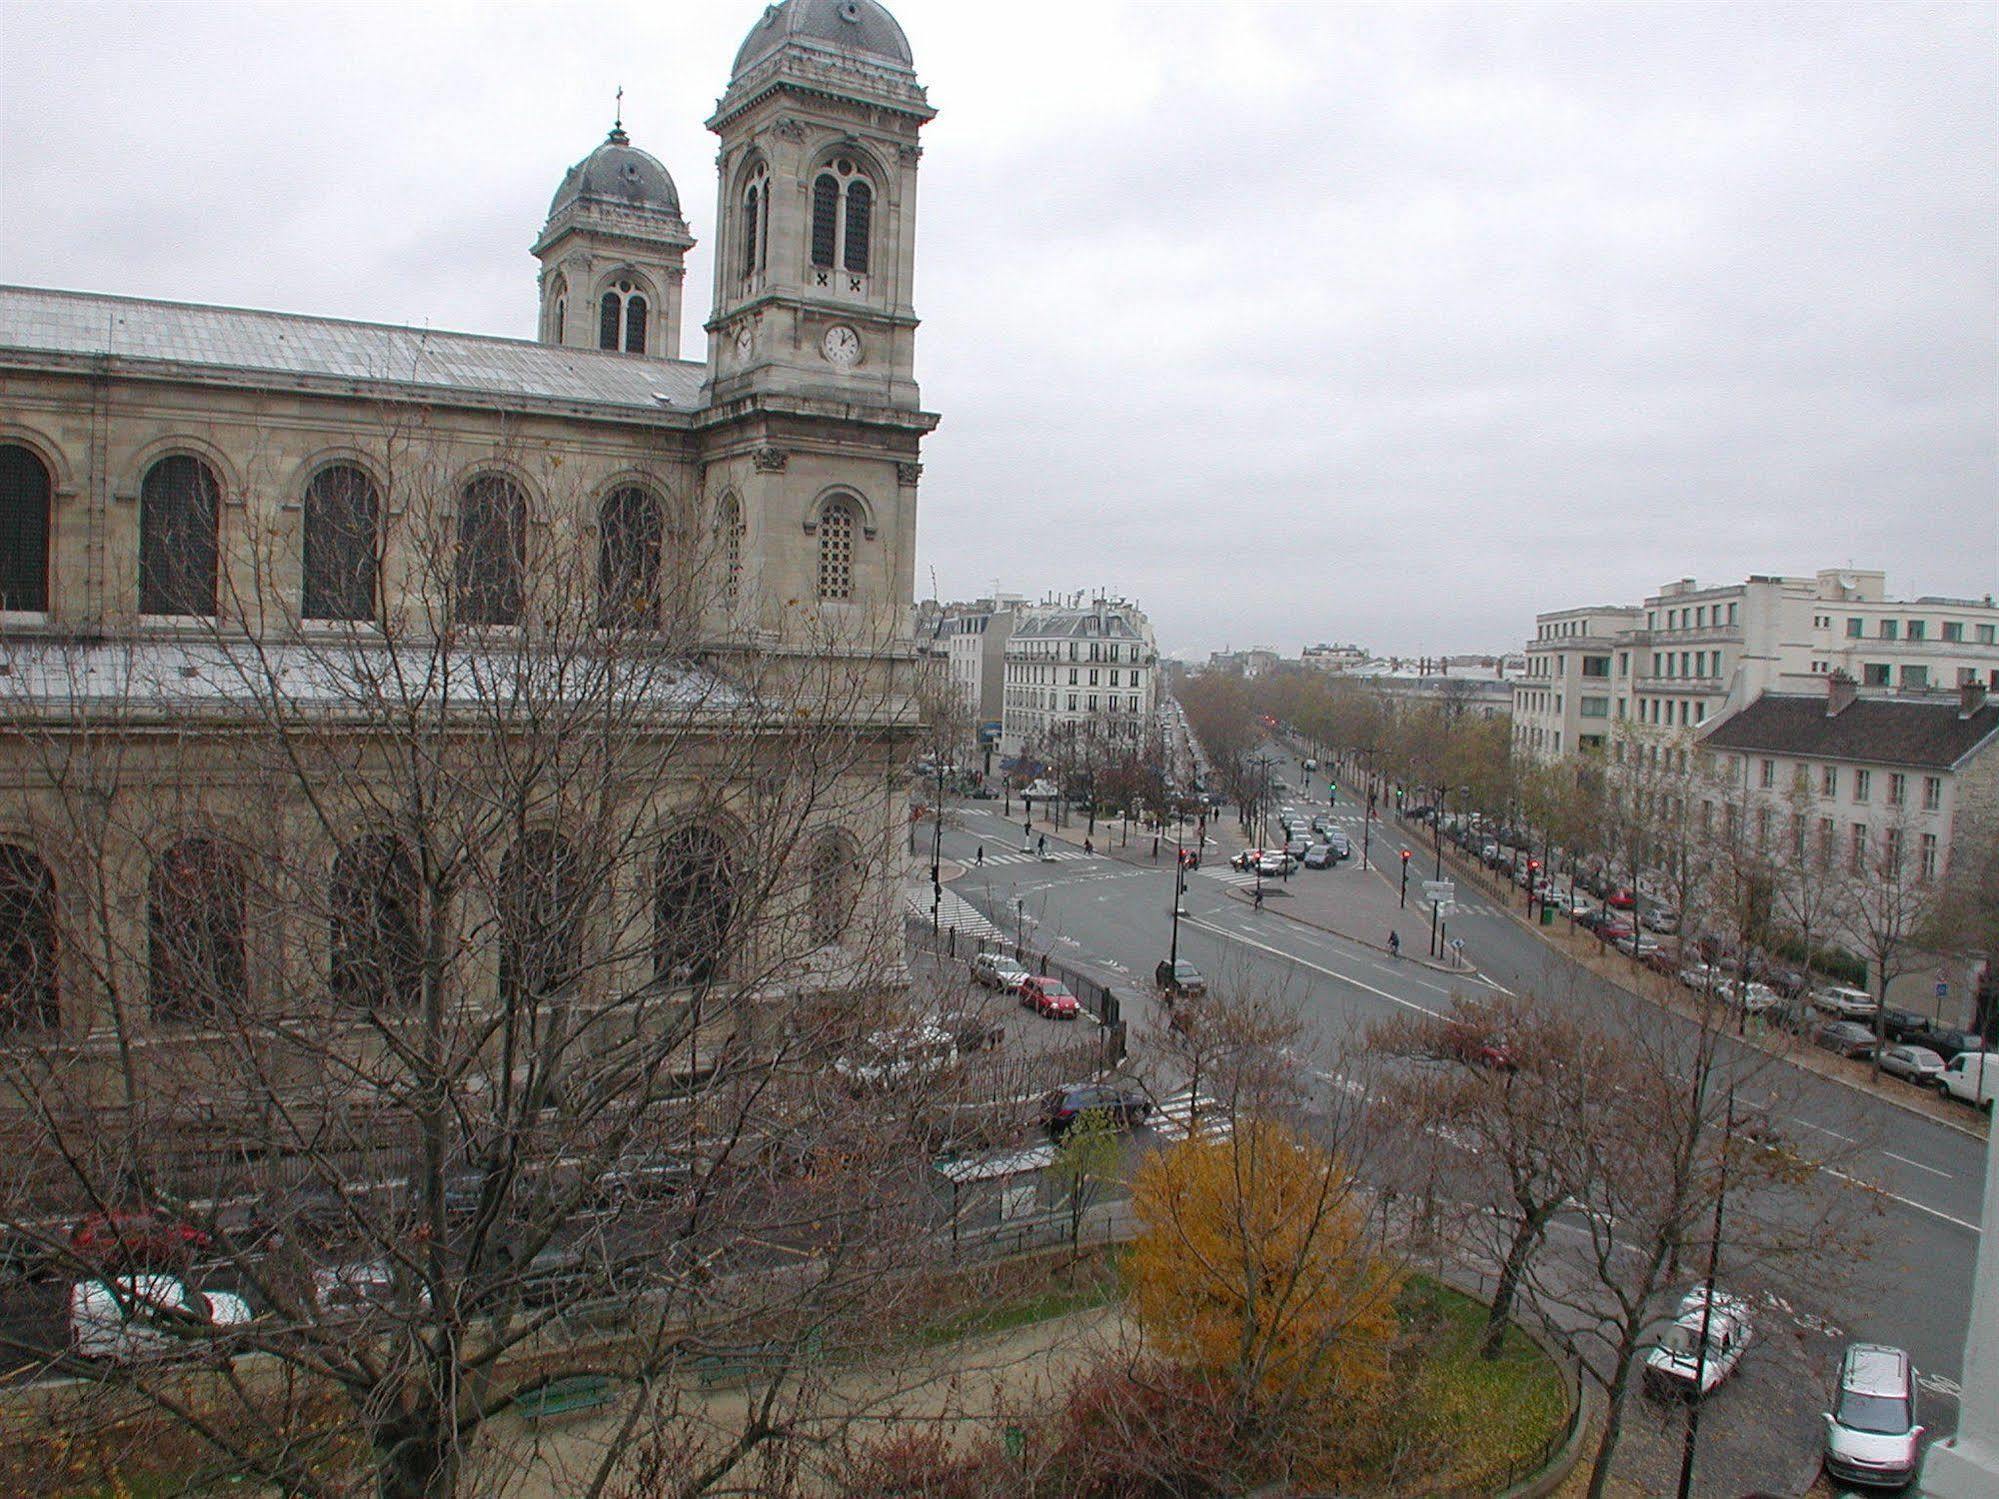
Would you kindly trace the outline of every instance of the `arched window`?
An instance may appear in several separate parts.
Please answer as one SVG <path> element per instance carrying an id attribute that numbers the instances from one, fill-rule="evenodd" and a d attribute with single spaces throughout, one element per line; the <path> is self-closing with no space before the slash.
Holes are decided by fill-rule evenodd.
<path id="1" fill-rule="evenodd" d="M 52 482 L 47 469 L 35 453 L 19 444 L 0 444 L 0 611 L 46 612 Z"/>
<path id="2" fill-rule="evenodd" d="M 140 605 L 142 613 L 158 615 L 212 615 L 215 611 L 221 486 L 203 462 L 188 455 L 172 455 L 154 464 L 142 479 L 140 499 Z"/>
<path id="3" fill-rule="evenodd" d="M 725 610 L 734 611 L 740 602 L 743 555 L 744 524 L 740 506 L 734 495 L 725 495 L 718 505 L 715 522 L 721 574 L 719 581 L 721 601 Z"/>
<path id="4" fill-rule="evenodd" d="M 375 614 L 380 516 L 379 496 L 369 476 L 352 465 L 337 464 L 319 470 L 308 485 L 304 502 L 304 536 L 302 616 L 311 620 L 368 620 Z"/>
<path id="5" fill-rule="evenodd" d="M 554 831 L 539 830 L 526 833 L 508 853 L 502 865 L 498 915 L 500 927 L 500 999 L 506 1004 L 553 995 L 574 982 L 580 971 L 583 886 L 578 861 L 570 843 Z"/>
<path id="6" fill-rule="evenodd" d="M 654 967 L 656 980 L 673 984 L 703 984 L 726 971 L 729 939 L 736 914 L 736 871 L 723 835 L 709 827 L 693 826 L 680 829 L 665 841 L 655 877 L 654 906 Z"/>
<path id="7" fill-rule="evenodd" d="M 54 1028 L 58 1020 L 58 989 L 55 884 L 47 865 L 33 852 L 15 844 L 0 844 L 0 1031 Z"/>
<path id="8" fill-rule="evenodd" d="M 851 921 L 857 892 L 857 860 L 850 840 L 840 832 L 829 830 L 820 834 L 812 847 L 809 871 L 809 920 L 812 944 L 818 948 L 837 944 L 845 934 Z"/>
<path id="9" fill-rule="evenodd" d="M 760 180 L 754 180 L 746 190 L 740 212 L 741 259 L 739 273 L 744 278 L 751 277 L 758 267 L 761 248 L 760 227 L 761 184 Z"/>
<path id="10" fill-rule="evenodd" d="M 526 552 L 526 499 L 519 487 L 500 475 L 481 475 L 467 484 L 461 499 L 456 563 L 457 617 L 468 624 L 515 625 L 520 619 Z"/>
<path id="11" fill-rule="evenodd" d="M 854 537 L 856 529 L 854 508 L 851 501 L 836 496 L 825 503 L 819 519 L 818 596 L 823 601 L 839 601 L 851 598 L 853 590 Z"/>
<path id="12" fill-rule="evenodd" d="M 837 265 L 852 273 L 865 274 L 869 270 L 873 195 L 873 188 L 852 159 L 841 157 L 828 164 L 814 177 L 810 247 L 812 267 L 830 270 Z"/>
<path id="13" fill-rule="evenodd" d="M 399 1010 L 414 1007 L 421 988 L 421 949 L 418 884 L 415 867 L 404 845 L 391 834 L 370 834 L 343 847 L 335 857 L 331 889 L 332 914 L 330 988 L 336 1001 L 364 1010 Z"/>
<path id="14" fill-rule="evenodd" d="M 564 341 L 567 292 L 566 277 L 558 274 L 548 280 L 544 304 L 547 310 L 546 336 L 551 343 L 560 344 Z"/>
<path id="15" fill-rule="evenodd" d="M 196 837 L 177 842 L 155 861 L 149 884 L 149 1006 L 158 1021 L 197 1021 L 241 1008 L 247 997 L 244 890 L 241 867 L 234 854 L 212 838 Z"/>
<path id="16" fill-rule="evenodd" d="M 848 184 L 846 195 L 846 214 L 844 230 L 844 266 L 847 271 L 865 274 L 869 269 L 872 189 L 865 179 L 856 178 Z"/>
<path id="17" fill-rule="evenodd" d="M 654 628 L 659 623 L 660 605 L 659 583 L 664 526 L 664 508 L 659 496 L 642 487 L 626 486 L 611 492 L 600 508 L 599 626 L 603 627 Z"/>
<path id="18" fill-rule="evenodd" d="M 649 306 L 643 289 L 629 279 L 622 279 L 602 294 L 599 306 L 599 346 L 601 350 L 645 354 Z"/>

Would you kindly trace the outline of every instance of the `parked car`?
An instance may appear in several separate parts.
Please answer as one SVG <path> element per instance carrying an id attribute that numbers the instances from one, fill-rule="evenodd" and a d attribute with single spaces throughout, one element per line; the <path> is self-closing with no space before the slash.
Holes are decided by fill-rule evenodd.
<path id="1" fill-rule="evenodd" d="M 138 1269 L 174 1269 L 185 1265 L 195 1254 L 209 1250 L 212 1242 L 208 1232 L 165 1211 L 146 1208 L 89 1213 L 71 1229 L 68 1242 L 71 1253 L 93 1265 Z"/>
<path id="2" fill-rule="evenodd" d="M 1658 952 L 1661 948 L 1658 940 L 1647 932 L 1637 931 L 1626 937 L 1617 939 L 1615 945 L 1619 951 L 1627 956 L 1642 960 Z"/>
<path id="3" fill-rule="evenodd" d="M 1108 1083 L 1077 1083 L 1053 1089 L 1043 1096 L 1040 1105 L 1040 1120 L 1050 1136 L 1058 1138 L 1085 1112 L 1100 1111 L 1114 1127 L 1127 1128 L 1144 1123 L 1151 1111 L 1151 1101 L 1139 1093 Z"/>
<path id="4" fill-rule="evenodd" d="M 1767 985 L 1755 980 L 1729 980 L 1718 991 L 1729 1004 L 1750 1014 L 1762 1014 L 1775 1009 L 1780 1002 L 1780 996 Z"/>
<path id="5" fill-rule="evenodd" d="M 1913 1040 L 1929 1028 L 1930 1018 L 1917 1012 L 1890 1006 L 1884 1009 L 1881 1016 L 1881 1023 L 1887 1039 L 1891 1041 Z"/>
<path id="6" fill-rule="evenodd" d="M 1937 1078 L 1937 1088 L 1945 1096 L 1969 1103 L 1988 1112 L 1993 1110 L 1995 1095 L 1999 1095 L 1999 1054 L 1966 1050 L 1950 1058 Z"/>
<path id="7" fill-rule="evenodd" d="M 972 957 L 970 968 L 974 981 L 986 987 L 1005 992 L 1017 991 L 1021 982 L 1028 976 L 1027 970 L 1016 961 L 999 952 L 983 951 Z"/>
<path id="8" fill-rule="evenodd" d="M 835 1058 L 832 1070 L 852 1087 L 863 1088 L 887 1088 L 942 1072 L 958 1062 L 957 1048 L 950 1034 L 935 1023 L 926 1023 L 876 1031 L 863 1038 L 852 1051 Z"/>
<path id="9" fill-rule="evenodd" d="M 1755 1333 L 1748 1305 L 1741 1297 L 1699 1286 L 1683 1297 L 1674 1320 L 1647 1355 L 1644 1370 L 1645 1385 L 1656 1392 L 1685 1395 L 1697 1399 L 1709 1393 L 1734 1372 Z M 1703 1329 L 1706 1334 L 1703 1356 Z"/>
<path id="10" fill-rule="evenodd" d="M 1627 886 L 1618 886 L 1611 889 L 1604 899 L 1606 905 L 1615 910 L 1629 911 L 1635 908 L 1637 898 L 1634 891 Z"/>
<path id="11" fill-rule="evenodd" d="M 1871 1028 L 1852 1021 L 1833 1021 L 1820 1026 L 1813 1037 L 1814 1045 L 1844 1057 L 1854 1058 L 1871 1056 L 1875 1045 L 1875 1037 Z"/>
<path id="12" fill-rule="evenodd" d="M 1946 1066 L 1945 1059 L 1929 1048 L 1906 1043 L 1891 1046 L 1882 1052 L 1880 1060 L 1881 1071 L 1919 1085 L 1935 1086 Z"/>
<path id="13" fill-rule="evenodd" d="M 1503 1034 L 1482 1029 L 1468 1021 L 1455 1019 L 1445 1024 L 1442 1041 L 1444 1054 L 1448 1059 L 1501 1072 L 1511 1073 L 1517 1070 L 1517 1061 Z"/>
<path id="14" fill-rule="evenodd" d="M 1031 975 L 1022 981 L 1018 991 L 1021 1004 L 1041 1015 L 1059 1019 L 1075 1020 L 1080 1012 L 1080 1005 L 1075 996 L 1058 980 L 1043 976 Z"/>
<path id="15" fill-rule="evenodd" d="M 961 1055 L 1003 1045 L 1006 1033 L 1003 1021 L 979 1009 L 941 1011 L 935 1018 L 935 1025 L 949 1034 Z"/>
<path id="16" fill-rule="evenodd" d="M 75 1282 L 68 1297 L 68 1329 L 71 1348 L 78 1356 L 124 1362 L 169 1357 L 177 1353 L 197 1354 L 210 1347 L 210 1334 L 246 1324 L 252 1319 L 247 1301 L 233 1293 L 196 1291 L 178 1276 L 160 1272 Z"/>
<path id="17" fill-rule="evenodd" d="M 1815 1007 L 1828 1014 L 1841 1019 L 1864 1019 L 1873 1017 L 1879 1007 L 1875 998 L 1863 990 L 1837 985 L 1823 985 L 1812 991 L 1811 1002 Z"/>
<path id="18" fill-rule="evenodd" d="M 1681 924 L 1681 914 L 1674 908 L 1665 906 L 1654 906 L 1645 911 L 1640 923 L 1647 929 L 1656 933 L 1671 935 L 1678 932 Z"/>
<path id="19" fill-rule="evenodd" d="M 1183 959 L 1162 960 L 1155 969 L 1154 986 L 1171 998 L 1185 997 L 1198 998 L 1208 993 L 1205 979 L 1190 961 Z"/>
<path id="20" fill-rule="evenodd" d="M 1824 1471 L 1835 1481 L 1873 1487 L 1903 1487 L 1915 1477 L 1924 1428 L 1917 1423 L 1918 1378 L 1908 1354 L 1900 1349 L 1878 1344 L 1857 1343 L 1849 1346 L 1842 1358 L 1834 1389 L 1834 1408 L 1823 1416 L 1826 1424 L 1823 1458 Z"/>
<path id="21" fill-rule="evenodd" d="M 1622 917 L 1607 916 L 1591 924 L 1591 932 L 1601 941 L 1607 943 L 1619 943 L 1633 936 L 1636 930 L 1630 921 Z"/>

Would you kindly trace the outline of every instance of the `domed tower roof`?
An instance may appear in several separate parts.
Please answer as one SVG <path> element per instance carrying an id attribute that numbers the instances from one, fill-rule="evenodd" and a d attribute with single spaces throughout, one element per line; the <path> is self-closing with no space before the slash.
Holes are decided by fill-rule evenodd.
<path id="1" fill-rule="evenodd" d="M 794 40 L 829 47 L 913 73 L 913 55 L 903 31 L 889 11 L 875 0 L 782 0 L 769 6 L 749 32 L 737 54 L 731 77 L 739 77 L 749 68 Z"/>
<path id="2" fill-rule="evenodd" d="M 579 202 L 600 202 L 615 206 L 650 209 L 678 216 L 681 210 L 676 187 L 665 167 L 652 155 L 631 145 L 626 131 L 615 125 L 604 142 L 568 171 L 551 202 L 549 217 L 552 222 L 566 207 Z"/>

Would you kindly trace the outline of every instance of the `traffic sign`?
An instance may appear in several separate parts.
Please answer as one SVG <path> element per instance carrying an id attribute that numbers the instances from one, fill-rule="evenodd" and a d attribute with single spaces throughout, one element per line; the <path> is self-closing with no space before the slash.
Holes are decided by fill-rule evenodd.
<path id="1" fill-rule="evenodd" d="M 1433 904 L 1452 904 L 1455 899 L 1455 882 L 1450 880 L 1423 880 L 1424 899 Z"/>

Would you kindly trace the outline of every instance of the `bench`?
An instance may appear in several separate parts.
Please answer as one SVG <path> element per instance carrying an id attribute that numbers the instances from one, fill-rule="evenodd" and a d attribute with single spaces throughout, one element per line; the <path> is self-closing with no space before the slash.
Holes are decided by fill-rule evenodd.
<path id="1" fill-rule="evenodd" d="M 515 1398 L 512 1406 L 525 1419 L 531 1422 L 606 1405 L 613 1397 L 613 1383 L 606 1375 L 576 1375 L 555 1380 L 540 1388 Z"/>

